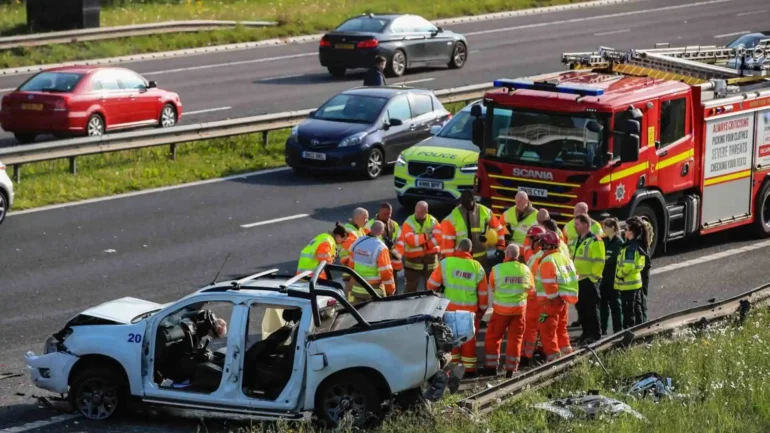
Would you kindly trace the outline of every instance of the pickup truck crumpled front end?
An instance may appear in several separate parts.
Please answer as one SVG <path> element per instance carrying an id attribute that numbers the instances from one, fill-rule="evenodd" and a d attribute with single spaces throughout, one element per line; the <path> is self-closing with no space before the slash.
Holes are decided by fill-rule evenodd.
<path id="1" fill-rule="evenodd" d="M 68 381 L 71 370 L 78 359 L 76 356 L 62 352 L 55 352 L 40 356 L 35 355 L 33 351 L 28 351 L 25 355 L 25 362 L 32 381 L 38 387 L 59 394 L 63 394 L 68 392 Z"/>

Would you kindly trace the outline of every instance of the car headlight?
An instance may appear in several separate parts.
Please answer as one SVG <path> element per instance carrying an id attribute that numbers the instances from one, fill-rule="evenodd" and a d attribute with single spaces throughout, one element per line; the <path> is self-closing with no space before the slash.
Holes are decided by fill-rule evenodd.
<path id="1" fill-rule="evenodd" d="M 402 154 L 399 154 L 396 163 L 398 166 L 405 166 L 406 164 L 406 162 Z"/>
<path id="2" fill-rule="evenodd" d="M 460 172 L 468 174 L 477 172 L 478 167 L 477 164 L 469 164 L 471 165 L 466 165 L 460 168 Z"/>
<path id="3" fill-rule="evenodd" d="M 49 336 L 44 345 L 44 354 L 46 354 L 58 352 L 58 347 L 56 338 L 52 336 Z"/>
<path id="4" fill-rule="evenodd" d="M 293 127 L 292 126 L 290 134 L 290 138 L 297 138 L 298 132 L 298 125 Z"/>
<path id="5" fill-rule="evenodd" d="M 367 135 L 367 132 L 362 132 L 350 136 L 345 138 L 339 143 L 339 147 L 343 147 L 354 146 L 360 144 L 365 136 Z"/>

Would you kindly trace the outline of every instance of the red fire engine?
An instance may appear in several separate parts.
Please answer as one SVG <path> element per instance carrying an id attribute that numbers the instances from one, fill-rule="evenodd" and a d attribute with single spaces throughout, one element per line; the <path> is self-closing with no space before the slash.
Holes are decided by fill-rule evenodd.
<path id="1" fill-rule="evenodd" d="M 498 79 L 494 85 L 502 89 L 485 94 L 486 113 L 482 117 L 480 107 L 474 107 L 474 143 L 481 148 L 475 191 L 498 214 L 513 206 L 516 192 L 526 191 L 535 207 L 548 209 L 555 221 L 570 221 L 575 203 L 587 202 L 591 216 L 598 220 L 609 215 L 623 219 L 640 215 L 653 229 L 652 249 L 678 239 L 752 224 L 760 237 L 770 236 L 770 83 L 767 74 L 770 40 L 764 40 L 753 50 L 708 47 L 666 48 L 625 51 L 603 48 L 597 52 L 564 54 L 562 60 L 571 70 L 520 79 Z"/>

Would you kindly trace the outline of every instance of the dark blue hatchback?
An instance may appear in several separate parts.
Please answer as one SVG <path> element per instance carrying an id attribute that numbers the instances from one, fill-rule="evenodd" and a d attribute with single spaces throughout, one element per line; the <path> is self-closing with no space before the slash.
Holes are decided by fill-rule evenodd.
<path id="1" fill-rule="evenodd" d="M 363 87 L 349 90 L 336 95 L 311 114 L 307 120 L 293 128 L 285 148 L 286 163 L 297 172 L 330 171 L 348 171 L 359 172 L 369 179 L 377 178 L 386 166 L 394 164 L 402 151 L 430 136 L 432 126 L 442 124 L 452 116 L 430 90 L 397 87 Z"/>

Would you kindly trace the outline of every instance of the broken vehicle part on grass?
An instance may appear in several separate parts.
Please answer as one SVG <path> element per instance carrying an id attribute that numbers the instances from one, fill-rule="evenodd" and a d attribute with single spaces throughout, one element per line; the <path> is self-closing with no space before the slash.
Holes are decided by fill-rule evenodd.
<path id="1" fill-rule="evenodd" d="M 633 398 L 642 399 L 646 397 L 652 397 L 655 401 L 659 401 L 660 399 L 675 396 L 674 389 L 671 378 L 665 378 L 656 373 L 652 372 L 632 378 L 632 383 L 620 390 L 625 394 Z"/>
<path id="2" fill-rule="evenodd" d="M 633 409 L 628 405 L 620 401 L 600 395 L 595 391 L 591 391 L 589 394 L 581 396 L 574 396 L 533 405 L 532 407 L 553 413 L 567 420 L 573 420 L 577 419 L 586 420 L 592 420 L 604 417 L 614 417 L 626 412 L 640 420 L 646 421 L 645 417 Z"/>
<path id="3" fill-rule="evenodd" d="M 352 414 L 356 426 L 383 415 L 383 404 L 394 395 L 419 393 L 433 385 L 451 359 L 451 349 L 475 330 L 464 325 L 469 320 L 461 314 L 446 314 L 447 300 L 430 291 L 382 298 L 363 278 L 348 267 L 323 262 L 313 271 L 295 275 L 278 275 L 277 268 L 232 281 L 214 283 L 173 303 L 161 305 L 128 297 L 83 311 L 46 342 L 43 355 L 25 354 L 26 365 L 36 387 L 68 395 L 77 411 L 90 419 L 107 419 L 123 408 L 130 397 L 152 405 L 251 415 L 255 419 L 301 419 L 311 410 L 320 424 L 336 426 L 345 414 Z M 346 299 L 341 283 L 316 278 L 327 270 L 348 274 L 371 294 L 371 300 L 353 305 Z M 455 337 L 452 328 L 464 333 Z M 439 383 L 435 390 L 447 387 Z"/>

